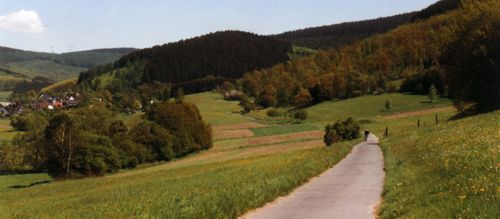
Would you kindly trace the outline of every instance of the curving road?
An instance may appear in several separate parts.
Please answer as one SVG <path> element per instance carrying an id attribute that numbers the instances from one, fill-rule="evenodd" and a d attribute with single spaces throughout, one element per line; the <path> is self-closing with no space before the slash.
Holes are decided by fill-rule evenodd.
<path id="1" fill-rule="evenodd" d="M 378 138 L 374 135 L 370 134 L 368 141 L 359 144 L 355 146 L 350 154 L 335 166 L 297 189 L 287 196 L 279 198 L 263 207 L 250 212 L 241 217 L 251 219 L 255 218 L 264 219 L 271 218 L 275 219 L 308 218 L 374 218 L 375 207 L 379 202 L 382 191 L 385 174 L 383 170 L 384 165 L 382 153 L 378 145 Z"/>

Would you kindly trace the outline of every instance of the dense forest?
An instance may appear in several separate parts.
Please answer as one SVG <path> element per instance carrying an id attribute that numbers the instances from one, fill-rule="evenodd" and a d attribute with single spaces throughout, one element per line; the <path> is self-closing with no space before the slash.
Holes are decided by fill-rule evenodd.
<path id="1" fill-rule="evenodd" d="M 288 60 L 288 55 L 292 50 L 291 44 L 278 40 L 249 33 L 234 31 L 225 31 L 210 34 L 190 39 L 136 51 L 119 59 L 114 65 L 107 68 L 95 68 L 81 74 L 79 78 L 79 83 L 92 83 L 95 78 L 102 75 L 108 74 L 116 70 L 130 67 L 139 63 L 143 65 L 140 72 L 134 72 L 136 81 L 122 81 L 126 84 L 133 87 L 143 83 L 150 83 L 154 81 L 158 81 L 164 83 L 186 83 L 209 77 L 228 79 L 236 79 L 241 77 L 245 72 L 260 68 L 270 67 L 280 62 Z"/>
<path id="2" fill-rule="evenodd" d="M 290 31 L 276 35 L 274 37 L 292 42 L 295 45 L 317 49 L 324 49 L 333 48 L 349 44 L 356 41 L 370 36 L 376 34 L 384 33 L 401 25 L 406 24 L 418 19 L 425 19 L 438 14 L 441 14 L 449 10 L 455 9 L 459 6 L 460 0 L 442 0 L 420 11 L 380 18 L 362 21 L 339 23 L 341 24 L 328 25 L 303 29 L 300 30 Z"/>
<path id="3" fill-rule="evenodd" d="M 441 95 L 454 97 L 460 100 L 473 102 L 482 107 L 491 108 L 498 108 L 500 94 L 498 87 L 500 83 L 498 68 L 498 46 L 495 42 L 499 36 L 498 1 L 484 1 L 480 2 L 466 1 L 463 8 L 446 14 L 404 25 L 385 34 L 373 36 L 347 46 L 320 52 L 313 56 L 289 61 L 271 68 L 258 70 L 247 73 L 238 83 L 244 93 L 255 98 L 255 102 L 263 106 L 282 106 L 290 104 L 302 106 L 325 100 L 354 97 L 360 95 L 396 91 L 388 82 L 398 79 L 407 79 L 402 85 L 406 92 L 427 93 L 431 85 L 435 86 Z"/>

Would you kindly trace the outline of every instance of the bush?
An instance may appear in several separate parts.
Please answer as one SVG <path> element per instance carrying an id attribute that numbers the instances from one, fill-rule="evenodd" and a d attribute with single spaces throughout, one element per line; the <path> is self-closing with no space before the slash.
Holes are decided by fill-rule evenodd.
<path id="1" fill-rule="evenodd" d="M 307 112 L 305 110 L 299 109 L 300 110 L 296 110 L 292 111 L 291 116 L 295 121 L 297 121 L 302 122 L 306 120 L 308 116 Z"/>
<path id="2" fill-rule="evenodd" d="M 331 144 L 341 141 L 355 139 L 359 137 L 360 135 L 359 130 L 360 132 L 360 127 L 359 122 L 358 122 L 351 117 L 344 121 L 337 121 L 335 124 L 331 125 L 326 125 L 325 129 L 324 141 L 327 146 L 333 145 Z"/>

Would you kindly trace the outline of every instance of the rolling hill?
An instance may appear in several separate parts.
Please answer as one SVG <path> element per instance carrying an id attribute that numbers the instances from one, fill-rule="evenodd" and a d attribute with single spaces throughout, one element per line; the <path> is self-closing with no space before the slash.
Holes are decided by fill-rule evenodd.
<path id="1" fill-rule="evenodd" d="M 15 77 L 29 79 L 38 76 L 45 77 L 54 82 L 76 77 L 80 72 L 97 65 L 108 63 L 115 61 L 122 56 L 136 50 L 131 48 L 98 49 L 94 50 L 72 52 L 56 54 L 57 53 L 50 53 L 27 51 L 0 46 L 0 71 L 3 75 L 7 75 Z"/>

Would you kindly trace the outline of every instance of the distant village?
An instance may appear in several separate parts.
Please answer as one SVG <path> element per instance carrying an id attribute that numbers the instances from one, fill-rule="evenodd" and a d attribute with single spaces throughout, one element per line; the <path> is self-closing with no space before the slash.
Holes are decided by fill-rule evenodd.
<path id="1" fill-rule="evenodd" d="M 26 110 L 25 106 L 28 107 L 32 110 L 52 110 L 64 108 L 70 108 L 77 107 L 79 103 L 79 95 L 80 94 L 76 93 L 71 95 L 67 95 L 63 97 L 58 96 L 54 96 L 46 94 L 42 94 L 34 101 L 28 105 L 22 104 L 15 102 L 0 102 L 0 117 L 7 117 L 12 115 L 19 114 Z"/>

